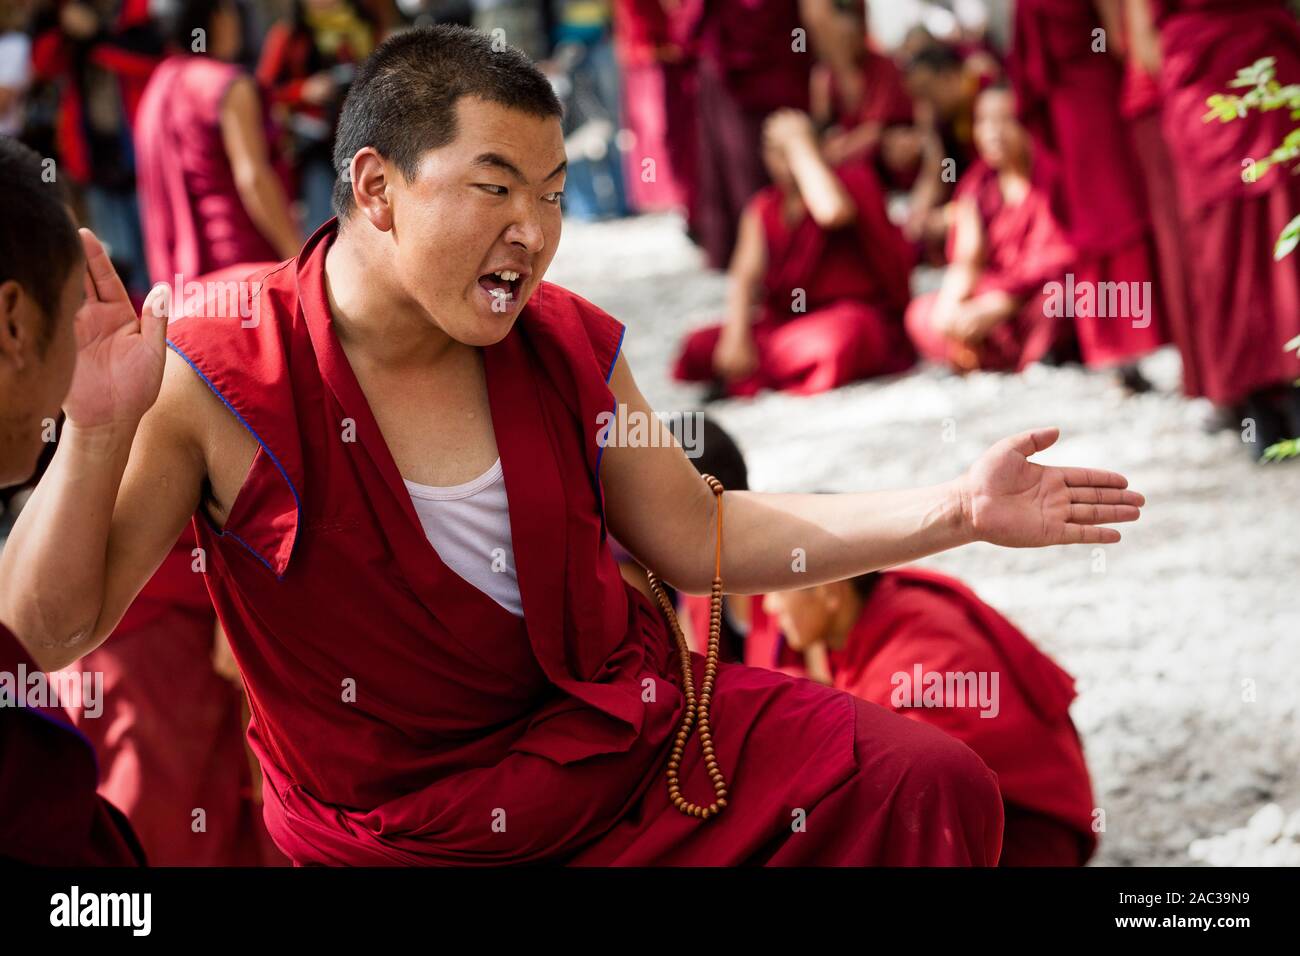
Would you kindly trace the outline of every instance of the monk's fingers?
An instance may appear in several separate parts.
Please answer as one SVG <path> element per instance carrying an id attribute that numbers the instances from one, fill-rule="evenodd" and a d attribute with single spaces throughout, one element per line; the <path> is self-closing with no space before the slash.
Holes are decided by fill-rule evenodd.
<path id="1" fill-rule="evenodd" d="M 1000 444 L 1004 444 L 1027 458 L 1053 445 L 1059 437 L 1059 428 L 1051 427 L 1024 432 L 1003 440 Z"/>
<path id="2" fill-rule="evenodd" d="M 1072 524 L 1091 525 L 1137 521 L 1140 515 L 1140 509 L 1134 505 L 1088 504 L 1075 503 L 1070 505 L 1068 521 Z"/>
<path id="3" fill-rule="evenodd" d="M 1123 475 L 1113 472 L 1097 469 L 1071 467 L 1060 469 L 1067 485 L 1071 487 L 1126 488 L 1129 483 Z"/>
<path id="4" fill-rule="evenodd" d="M 171 300 L 170 287 L 165 283 L 159 283 L 153 287 L 145 300 L 140 317 L 141 333 L 160 354 L 165 348 L 166 330 L 171 317 Z"/>
<path id="5" fill-rule="evenodd" d="M 1124 488 L 1088 486 L 1076 486 L 1069 489 L 1069 500 L 1074 503 L 1095 504 L 1128 505 L 1139 507 L 1145 504 L 1145 497 L 1138 492 Z"/>
<path id="6" fill-rule="evenodd" d="M 86 271 L 89 278 L 86 286 L 87 296 L 103 302 L 130 302 L 129 297 L 109 258 L 106 250 L 92 231 L 83 227 L 79 231 L 86 259 Z"/>
<path id="7" fill-rule="evenodd" d="M 1065 526 L 1064 536 L 1064 543 L 1075 544 L 1106 544 L 1115 543 L 1121 540 L 1120 532 L 1112 528 L 1097 525 L 1072 523 Z"/>

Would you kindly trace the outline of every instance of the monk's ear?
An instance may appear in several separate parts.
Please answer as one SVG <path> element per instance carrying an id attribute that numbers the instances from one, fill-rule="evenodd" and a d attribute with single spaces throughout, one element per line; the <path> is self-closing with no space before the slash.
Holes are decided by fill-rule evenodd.
<path id="1" fill-rule="evenodd" d="M 366 218 L 376 229 L 386 232 L 392 229 L 392 210 L 389 192 L 389 175 L 388 162 L 372 147 L 365 147 L 355 154 L 349 166 L 354 204 L 358 212 Z"/>
<path id="2" fill-rule="evenodd" d="M 24 304 L 28 298 L 24 289 L 15 279 L 0 283 L 0 363 L 19 372 L 26 363 L 27 324 L 24 320 Z"/>

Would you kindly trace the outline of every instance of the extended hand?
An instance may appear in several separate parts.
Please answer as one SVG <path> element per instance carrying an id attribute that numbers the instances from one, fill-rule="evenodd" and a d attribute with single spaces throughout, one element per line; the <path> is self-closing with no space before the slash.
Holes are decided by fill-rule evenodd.
<path id="1" fill-rule="evenodd" d="M 169 297 L 165 286 L 156 287 L 146 300 L 139 318 L 101 243 L 88 228 L 80 232 L 86 257 L 85 302 L 76 314 L 77 359 L 72 384 L 63 406 L 70 423 L 83 428 L 117 424 L 134 425 L 155 400 L 159 392 L 165 360 L 165 342 Z"/>
<path id="2" fill-rule="evenodd" d="M 1145 500 L 1141 494 L 1127 489 L 1127 479 L 1116 473 L 1086 468 L 1047 467 L 1027 461 L 1028 457 L 1053 445 L 1060 434 L 1057 428 L 1030 431 L 998 442 L 958 480 L 964 516 L 977 539 L 1009 547 L 1032 547 L 1080 543 L 1111 543 L 1121 540 L 1119 531 L 1098 525 L 1136 521 Z"/>

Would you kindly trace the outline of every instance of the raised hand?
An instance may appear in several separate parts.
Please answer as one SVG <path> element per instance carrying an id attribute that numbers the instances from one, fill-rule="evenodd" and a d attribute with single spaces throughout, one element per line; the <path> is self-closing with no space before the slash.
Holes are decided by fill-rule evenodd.
<path id="1" fill-rule="evenodd" d="M 1121 540 L 1119 531 L 1101 525 L 1137 521 L 1144 496 L 1127 488 L 1127 479 L 1116 473 L 1094 469 L 1050 467 L 1029 462 L 1028 457 L 1055 444 L 1060 430 L 1049 428 L 1028 432 L 997 442 L 958 481 L 964 515 L 977 539 L 1008 547 L 1032 547 L 1080 543 L 1111 543 Z"/>
<path id="2" fill-rule="evenodd" d="M 157 398 L 165 362 L 165 339 L 170 301 L 165 285 L 153 289 L 138 317 L 101 243 L 89 229 L 79 230 L 86 258 L 85 301 L 76 314 L 77 361 L 71 387 L 63 406 L 70 423 L 82 428 L 119 424 L 135 425 Z"/>

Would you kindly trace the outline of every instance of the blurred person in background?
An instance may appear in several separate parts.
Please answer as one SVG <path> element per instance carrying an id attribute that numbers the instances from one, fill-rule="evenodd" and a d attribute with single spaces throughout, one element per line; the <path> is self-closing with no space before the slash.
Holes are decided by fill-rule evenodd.
<path id="1" fill-rule="evenodd" d="M 332 159 L 334 135 L 339 110 L 357 64 L 368 56 L 377 41 L 376 27 L 368 10 L 355 0 L 295 0 L 291 19 L 274 24 L 265 39 L 257 69 L 257 81 L 269 94 L 271 110 L 288 143 L 286 152 L 298 181 L 297 195 L 304 205 L 303 220 L 304 232 L 312 232 L 332 216 L 331 197 L 336 176 Z"/>
<path id="2" fill-rule="evenodd" d="M 23 133 L 25 119 L 25 97 L 32 80 L 31 49 L 30 38 L 26 31 L 29 15 L 28 0 L 0 0 L 0 135 L 18 138 Z"/>
<path id="3" fill-rule="evenodd" d="M 246 262 L 280 261 L 295 256 L 302 241 L 283 184 L 271 164 L 266 116 L 255 80 L 234 63 L 240 52 L 240 13 L 233 0 L 178 0 L 166 19 L 171 52 L 155 74 L 141 102 L 136 139 L 140 178 L 140 201 L 150 273 L 153 281 L 172 283 L 177 275 L 189 280 L 222 268 Z M 195 31 L 205 31 L 205 52 L 193 51 Z"/>
<path id="4" fill-rule="evenodd" d="M 139 215 L 136 208 L 135 160 L 132 145 L 132 131 L 142 93 L 162 54 L 162 44 L 151 17 L 148 0 L 55 0 L 36 15 L 32 54 L 35 77 L 57 87 L 56 145 L 59 175 L 81 188 L 91 227 L 103 241 L 128 291 L 139 300 L 148 286 Z"/>

